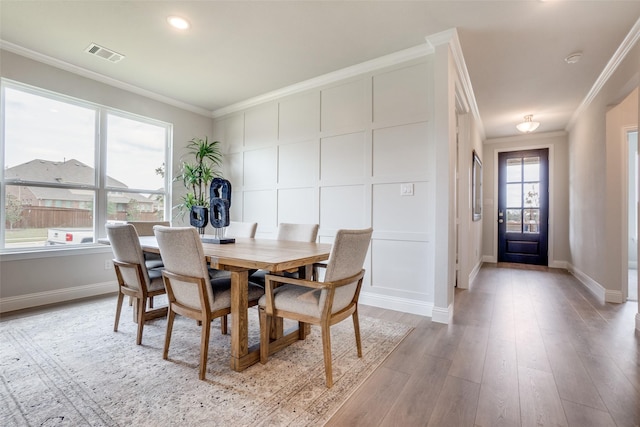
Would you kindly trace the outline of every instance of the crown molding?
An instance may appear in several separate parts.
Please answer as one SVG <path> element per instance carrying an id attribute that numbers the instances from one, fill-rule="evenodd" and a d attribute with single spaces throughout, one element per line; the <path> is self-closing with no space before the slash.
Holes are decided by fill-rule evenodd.
<path id="1" fill-rule="evenodd" d="M 0 49 L 55 67 L 99 82 L 139 95 L 188 111 L 204 116 L 211 117 L 211 111 L 164 96 L 121 81 L 86 69 L 23 47 L 0 39 Z"/>
<path id="2" fill-rule="evenodd" d="M 427 45 L 419 45 L 414 47 L 403 50 L 323 75 L 289 86 L 218 109 L 213 112 L 213 117 L 217 118 L 271 101 L 285 96 L 303 92 L 307 90 L 313 89 L 383 68 L 411 60 L 426 56 L 434 52 L 433 48 Z"/>
<path id="3" fill-rule="evenodd" d="M 484 140 L 483 145 L 487 145 L 503 143 L 530 141 L 534 140 L 539 141 L 547 139 L 562 137 L 566 137 L 568 134 L 565 130 L 559 130 L 561 131 L 556 131 L 533 133 L 501 137 Z"/>
<path id="4" fill-rule="evenodd" d="M 481 119 L 472 85 L 460 43 L 456 27 L 426 37 L 426 42 L 433 49 L 440 45 L 448 44 L 451 51 L 452 57 L 456 68 L 457 76 L 465 98 L 466 104 L 473 115 L 475 119 L 477 128 L 483 141 L 486 136 L 483 123 Z M 457 101 L 461 103 L 462 99 Z"/>
<path id="5" fill-rule="evenodd" d="M 640 38 L 640 17 L 638 19 L 601 73 L 593 86 L 579 106 L 574 112 L 567 125 L 565 130 L 569 131 L 575 124 L 578 118 L 586 108 L 590 105 L 606 83 L 627 55 L 634 45 Z"/>

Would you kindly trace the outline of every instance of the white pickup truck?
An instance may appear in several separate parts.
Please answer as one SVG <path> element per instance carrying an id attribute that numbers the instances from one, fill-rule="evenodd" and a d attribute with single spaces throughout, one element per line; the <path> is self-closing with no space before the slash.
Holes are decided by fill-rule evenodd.
<path id="1" fill-rule="evenodd" d="M 49 228 L 46 245 L 48 246 L 52 245 L 69 244 L 75 244 L 92 243 L 94 240 L 94 236 L 93 229 L 89 228 Z"/>

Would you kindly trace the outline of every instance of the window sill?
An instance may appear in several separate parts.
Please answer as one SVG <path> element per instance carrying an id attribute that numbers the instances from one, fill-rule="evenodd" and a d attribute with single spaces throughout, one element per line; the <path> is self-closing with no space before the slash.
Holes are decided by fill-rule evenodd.
<path id="1" fill-rule="evenodd" d="M 100 244 L 86 244 L 88 245 L 70 247 L 42 248 L 8 249 L 0 251 L 0 262 L 48 258 L 72 256 L 92 254 L 103 253 L 111 253 L 111 249 L 109 246 Z"/>

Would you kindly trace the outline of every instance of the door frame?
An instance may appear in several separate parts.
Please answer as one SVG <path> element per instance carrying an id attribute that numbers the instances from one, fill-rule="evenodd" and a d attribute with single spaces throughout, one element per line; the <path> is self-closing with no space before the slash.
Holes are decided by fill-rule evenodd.
<path id="1" fill-rule="evenodd" d="M 548 149 L 548 185 L 549 189 L 548 214 L 548 237 L 547 241 L 548 245 L 548 267 L 555 268 L 566 268 L 566 262 L 556 262 L 554 255 L 554 236 L 555 212 L 554 208 L 555 194 L 555 157 L 553 144 L 545 143 L 540 144 L 530 144 L 516 145 L 506 148 L 501 148 L 494 150 L 493 167 L 493 189 L 494 201 L 491 216 L 493 223 L 493 241 L 495 242 L 493 246 L 493 259 L 497 264 L 498 256 L 498 229 L 497 225 L 498 221 L 498 200 L 499 182 L 498 178 L 499 170 L 498 159 L 499 153 L 540 149 Z M 483 214 L 487 215 L 487 210 L 484 210 Z"/>
<path id="2" fill-rule="evenodd" d="M 622 238 L 621 257 L 621 263 L 622 303 L 626 302 L 629 294 L 628 276 L 629 266 L 629 251 L 628 247 L 629 225 L 628 223 L 629 219 L 628 212 L 630 200 L 629 199 L 629 175 L 632 172 L 629 168 L 629 146 L 628 134 L 631 132 L 638 132 L 640 128 L 634 125 L 621 126 L 622 146 L 626 148 L 621 150 L 623 158 L 622 164 L 620 170 L 622 177 L 622 208 L 620 209 L 621 215 L 621 234 Z M 640 257 L 640 238 L 636 241 L 638 257 Z M 636 258 L 636 269 L 640 268 L 638 260 Z M 640 138 L 638 141 L 638 153 L 640 153 Z M 640 215 L 637 215 L 638 221 L 640 225 Z M 640 185 L 637 181 L 636 186 Z M 638 302 L 640 303 L 640 296 Z"/>

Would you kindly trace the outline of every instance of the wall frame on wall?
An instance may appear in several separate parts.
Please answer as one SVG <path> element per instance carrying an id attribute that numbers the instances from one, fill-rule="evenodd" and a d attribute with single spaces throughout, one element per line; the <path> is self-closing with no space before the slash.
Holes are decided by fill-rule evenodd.
<path id="1" fill-rule="evenodd" d="M 472 217 L 473 221 L 479 221 L 482 217 L 482 163 L 475 150 L 473 150 L 472 171 L 472 184 L 471 188 L 472 208 Z"/>

